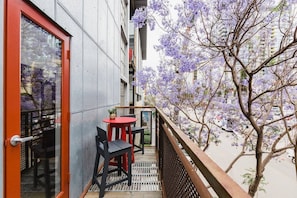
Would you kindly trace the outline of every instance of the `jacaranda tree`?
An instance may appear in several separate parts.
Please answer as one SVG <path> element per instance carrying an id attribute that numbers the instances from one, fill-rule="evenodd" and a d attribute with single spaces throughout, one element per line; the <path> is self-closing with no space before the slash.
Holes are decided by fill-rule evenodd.
<path id="1" fill-rule="evenodd" d="M 151 68 L 145 68 L 136 75 L 135 85 L 144 88 L 148 97 L 153 98 L 157 105 L 161 107 L 202 149 L 206 150 L 211 144 L 220 142 L 220 134 L 226 130 L 234 133 L 235 140 L 232 144 L 242 148 L 238 155 L 230 164 L 226 172 L 243 156 L 254 156 L 256 160 L 251 178 L 248 182 L 249 186 L 248 192 L 252 197 L 256 193 L 263 179 L 265 167 L 274 158 L 282 154 L 288 149 L 293 149 L 296 157 L 296 145 L 297 71 L 297 31 L 296 0 L 185 0 L 181 1 L 159 0 L 150 0 L 148 6 L 137 9 L 132 19 L 138 28 L 147 25 L 153 29 L 157 25 L 163 30 L 164 34 L 160 36 L 159 43 L 155 48 L 161 54 L 161 60 L 156 71 Z"/>

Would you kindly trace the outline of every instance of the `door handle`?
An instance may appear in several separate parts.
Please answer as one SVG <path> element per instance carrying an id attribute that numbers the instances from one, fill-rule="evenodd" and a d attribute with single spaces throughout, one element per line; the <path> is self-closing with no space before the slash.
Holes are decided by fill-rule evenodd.
<path id="1" fill-rule="evenodd" d="M 18 144 L 23 143 L 28 141 L 33 140 L 34 137 L 32 136 L 22 138 L 18 135 L 13 135 L 15 136 L 12 136 L 10 140 L 10 144 L 13 146 L 17 146 Z"/>

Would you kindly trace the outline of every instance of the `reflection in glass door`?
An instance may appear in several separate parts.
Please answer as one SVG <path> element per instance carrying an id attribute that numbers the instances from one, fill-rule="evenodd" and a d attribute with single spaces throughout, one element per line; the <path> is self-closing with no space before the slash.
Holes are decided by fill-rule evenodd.
<path id="1" fill-rule="evenodd" d="M 61 127 L 60 123 L 61 107 L 61 65 L 62 41 L 26 17 L 22 15 L 21 20 L 21 63 L 20 67 L 21 73 L 20 85 L 21 111 L 21 136 L 24 137 L 34 136 L 33 140 L 21 145 L 21 193 L 22 197 L 55 197 L 61 190 L 60 177 L 61 179 L 61 154 L 60 150 L 61 146 Z"/>

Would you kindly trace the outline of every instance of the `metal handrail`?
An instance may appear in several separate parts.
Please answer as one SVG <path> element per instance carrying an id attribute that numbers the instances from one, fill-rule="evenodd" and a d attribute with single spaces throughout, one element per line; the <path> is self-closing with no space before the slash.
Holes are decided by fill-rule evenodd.
<path id="1" fill-rule="evenodd" d="M 222 197 L 230 197 L 237 198 L 251 197 L 230 177 L 212 160 L 192 141 L 190 140 L 188 136 L 179 129 L 164 113 L 158 109 L 157 110 L 159 116 L 164 124 L 162 125 L 165 132 L 168 138 L 173 140 L 170 141 L 172 145 L 176 148 L 182 149 L 178 145 L 180 144 L 187 154 L 191 158 L 191 162 L 198 168 L 200 172 L 208 182 L 212 189 L 216 192 L 217 196 Z M 203 188 L 207 188 L 206 184 L 202 187 L 200 179 L 192 179 L 194 185 L 202 189 L 198 189 L 201 197 L 208 197 L 208 195 Z M 184 167 L 191 177 L 193 173 L 193 168 L 189 168 L 190 161 L 189 163 L 188 159 L 185 163 L 183 160 Z M 183 152 L 177 152 L 177 154 L 181 159 L 185 157 Z"/>

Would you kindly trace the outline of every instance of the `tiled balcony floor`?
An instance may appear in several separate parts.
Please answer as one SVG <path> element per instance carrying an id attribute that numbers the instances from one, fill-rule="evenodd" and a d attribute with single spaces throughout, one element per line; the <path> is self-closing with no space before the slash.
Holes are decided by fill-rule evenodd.
<path id="1" fill-rule="evenodd" d="M 135 153 L 135 164 L 132 169 L 132 175 L 136 174 L 133 181 L 133 175 L 132 178 L 132 185 L 129 187 L 124 184 L 124 183 L 114 186 L 113 189 L 106 189 L 104 198 L 119 198 L 117 197 L 126 198 L 162 198 L 162 193 L 161 188 L 159 180 L 151 183 L 143 181 L 147 178 L 151 179 L 157 175 L 151 176 L 148 174 L 144 174 L 138 173 L 144 163 L 145 166 L 150 164 L 153 166 L 149 172 L 155 173 L 157 163 L 156 156 L 155 147 L 145 147 L 144 155 L 141 154 L 141 152 Z M 99 194 L 96 186 L 93 186 L 85 196 L 85 198 L 98 198 Z M 140 182 L 138 182 L 136 177 L 141 177 Z M 127 190 L 120 190 L 121 186 L 122 187 Z M 95 191 L 97 192 L 90 192 Z M 141 185 L 141 187 L 138 186 Z M 147 168 L 149 167 L 144 167 Z"/>

